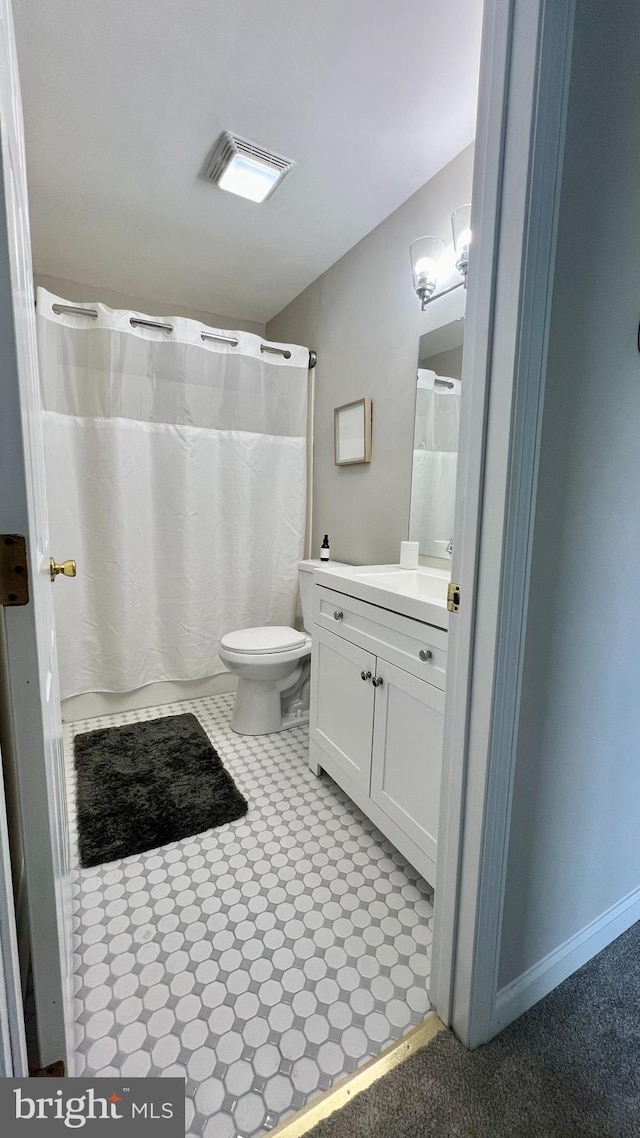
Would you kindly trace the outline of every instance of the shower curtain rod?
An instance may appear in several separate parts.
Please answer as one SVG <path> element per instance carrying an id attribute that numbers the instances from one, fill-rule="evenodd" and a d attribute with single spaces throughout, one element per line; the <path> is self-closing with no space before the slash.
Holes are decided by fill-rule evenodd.
<path id="1" fill-rule="evenodd" d="M 74 315 L 88 316 L 96 320 L 99 314 L 96 310 L 77 306 L 54 303 L 51 307 L 55 314 L 68 313 Z M 135 317 L 131 317 L 129 321 L 132 327 L 143 327 L 158 328 L 170 334 L 173 330 L 173 325 L 165 322 Z M 239 342 L 236 338 L 222 336 L 211 332 L 201 331 L 201 340 L 206 341 L 213 341 L 225 343 L 233 347 L 237 347 Z M 263 343 L 260 346 L 261 352 L 280 355 L 287 359 L 291 357 L 290 350 Z M 309 369 L 313 369 L 317 362 L 317 352 L 309 350 Z"/>

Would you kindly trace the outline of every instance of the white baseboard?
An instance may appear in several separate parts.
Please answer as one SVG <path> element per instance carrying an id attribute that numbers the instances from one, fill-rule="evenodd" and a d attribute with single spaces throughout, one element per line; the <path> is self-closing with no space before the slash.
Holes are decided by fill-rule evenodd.
<path id="1" fill-rule="evenodd" d="M 640 919 L 640 888 L 628 895 L 498 992 L 492 1019 L 491 1034 L 494 1035 L 516 1019 L 554 989 Z"/>
<path id="2" fill-rule="evenodd" d="M 225 671 L 213 676 L 198 680 L 188 681 L 168 681 L 151 684 L 133 691 L 121 693 L 104 692 L 86 693 L 62 700 L 62 718 L 64 722 L 71 722 L 169 704 L 184 700 L 202 698 L 235 691 L 237 686 L 237 677 L 229 672 Z"/>

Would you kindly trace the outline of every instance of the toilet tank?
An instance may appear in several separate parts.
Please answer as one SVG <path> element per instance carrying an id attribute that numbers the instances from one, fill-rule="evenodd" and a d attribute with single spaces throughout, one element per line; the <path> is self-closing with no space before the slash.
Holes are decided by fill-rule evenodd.
<path id="1" fill-rule="evenodd" d="M 298 562 L 300 595 L 304 629 L 307 633 L 311 633 L 313 622 L 313 571 L 323 566 L 327 566 L 327 562 L 322 562 L 318 559 L 309 559 Z M 343 563 L 332 561 L 328 565 L 335 566 Z"/>

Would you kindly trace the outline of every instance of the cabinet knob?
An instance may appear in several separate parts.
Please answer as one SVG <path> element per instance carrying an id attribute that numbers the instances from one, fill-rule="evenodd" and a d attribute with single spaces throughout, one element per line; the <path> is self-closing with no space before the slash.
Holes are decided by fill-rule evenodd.
<path id="1" fill-rule="evenodd" d="M 333 616 L 336 621 L 342 620 L 344 615 L 342 611 L 340 610 L 334 610 Z"/>
<path id="2" fill-rule="evenodd" d="M 384 681 L 382 677 L 374 677 L 372 681 L 372 683 L 374 687 L 378 687 L 382 686 Z"/>
<path id="3" fill-rule="evenodd" d="M 419 652 L 419 657 L 421 661 L 425 662 L 432 659 L 433 654 L 431 650 L 427 649 L 421 649 Z"/>
<path id="4" fill-rule="evenodd" d="M 366 671 L 362 670 L 361 673 L 361 678 L 363 681 L 367 681 L 371 679 L 372 675 L 371 671 Z"/>

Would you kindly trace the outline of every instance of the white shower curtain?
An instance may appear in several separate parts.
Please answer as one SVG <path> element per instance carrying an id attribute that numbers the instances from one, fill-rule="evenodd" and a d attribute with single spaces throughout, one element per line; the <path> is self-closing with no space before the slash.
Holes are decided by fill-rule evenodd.
<path id="1" fill-rule="evenodd" d="M 410 537 L 420 542 L 420 554 L 443 557 L 453 531 L 460 406 L 460 380 L 448 377 L 442 377 L 427 369 L 419 369 L 418 373 L 410 518 Z"/>
<path id="2" fill-rule="evenodd" d="M 53 306 L 70 303 L 38 289 L 38 328 L 51 539 L 57 558 L 76 558 L 78 579 L 58 582 L 54 591 L 62 697 L 93 691 L 127 692 L 155 681 L 201 679 L 222 670 L 218 655 L 220 639 L 229 630 L 261 624 L 290 624 L 294 619 L 297 594 L 297 563 L 304 552 L 308 349 L 284 344 L 288 357 L 263 351 L 264 340 L 248 333 L 208 329 L 193 320 L 171 317 L 172 332 L 130 325 L 140 314 L 112 310 L 98 303 L 79 306 L 98 312 L 97 318 L 55 312 Z M 210 333 L 236 341 L 236 346 L 202 338 Z"/>

